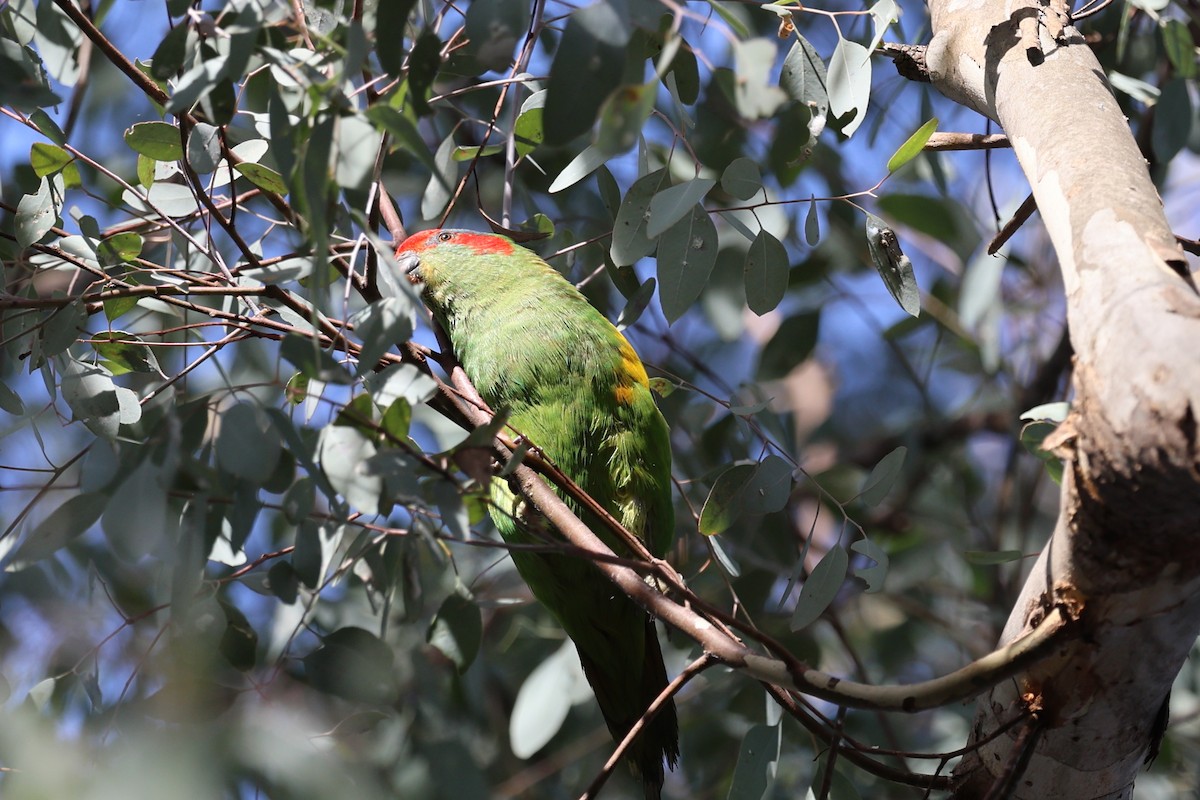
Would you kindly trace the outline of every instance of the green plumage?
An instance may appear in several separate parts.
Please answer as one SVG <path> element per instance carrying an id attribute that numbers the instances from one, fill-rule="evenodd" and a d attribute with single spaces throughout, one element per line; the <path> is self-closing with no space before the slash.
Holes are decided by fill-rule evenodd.
<path id="1" fill-rule="evenodd" d="M 661 557 L 673 537 L 669 432 L 652 396 L 642 364 L 621 334 L 563 277 L 533 253 L 497 235 L 447 230 L 419 232 L 400 245 L 396 256 L 422 287 L 423 297 L 449 337 L 466 374 L 492 409 L 509 411 L 509 425 L 526 436 L 583 489 Z M 611 584 L 588 560 L 568 556 L 514 551 L 511 558 L 537 598 L 555 615 L 574 642 L 611 734 L 619 741 L 668 683 L 652 618 Z M 674 703 L 668 703 L 628 751 L 630 762 L 645 784 L 647 797 L 659 797 L 665 760 L 673 767 L 679 754 Z M 503 479 L 492 482 L 492 517 L 503 538 L 510 543 L 544 542 L 545 519 L 532 517 Z M 560 493 L 576 514 L 619 555 L 628 550 L 597 519 Z"/>

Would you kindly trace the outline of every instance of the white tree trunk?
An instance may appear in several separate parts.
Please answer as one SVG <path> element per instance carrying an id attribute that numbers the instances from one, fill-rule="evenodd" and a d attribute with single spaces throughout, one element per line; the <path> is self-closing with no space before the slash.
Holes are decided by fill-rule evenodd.
<path id="1" fill-rule="evenodd" d="M 1033 627 L 1049 603 L 1067 601 L 1082 608 L 1086 634 L 1037 666 L 980 698 L 972 739 L 979 741 L 1025 710 L 1038 712 L 1032 726 L 1018 726 L 966 757 L 955 774 L 959 798 L 983 796 L 998 780 L 1010 783 L 1012 798 L 1127 798 L 1152 741 L 1156 717 L 1200 629 L 1200 468 L 1197 435 L 1200 395 L 1200 303 L 1142 157 L 1096 59 L 1073 28 L 1064 28 L 1051 6 L 1013 0 L 931 0 L 934 37 L 926 55 L 933 83 L 942 93 L 996 120 L 1009 136 L 1057 252 L 1066 291 L 1070 335 L 1076 354 L 1072 414 L 1053 437 L 1065 465 L 1060 516 L 1053 537 L 1038 559 L 1002 634 L 1005 643 Z"/>

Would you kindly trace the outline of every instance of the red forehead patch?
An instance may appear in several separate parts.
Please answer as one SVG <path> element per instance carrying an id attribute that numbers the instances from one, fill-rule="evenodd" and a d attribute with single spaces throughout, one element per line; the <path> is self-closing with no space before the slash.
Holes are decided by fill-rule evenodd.
<path id="1" fill-rule="evenodd" d="M 404 240 L 397 249 L 396 253 L 411 252 L 422 252 L 441 244 L 465 246 L 478 254 L 495 254 L 508 255 L 514 251 L 515 246 L 509 239 L 496 235 L 464 230 L 431 229 L 416 233 Z"/>

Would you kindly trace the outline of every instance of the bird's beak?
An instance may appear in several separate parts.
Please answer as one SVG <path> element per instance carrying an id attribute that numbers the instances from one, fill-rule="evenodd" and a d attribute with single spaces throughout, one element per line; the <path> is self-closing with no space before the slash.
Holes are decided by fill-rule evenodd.
<path id="1" fill-rule="evenodd" d="M 422 282 L 421 277 L 418 271 L 420 264 L 420 258 L 414 253 L 408 253 L 398 253 L 396 257 L 398 265 L 411 284 L 418 284 Z"/>

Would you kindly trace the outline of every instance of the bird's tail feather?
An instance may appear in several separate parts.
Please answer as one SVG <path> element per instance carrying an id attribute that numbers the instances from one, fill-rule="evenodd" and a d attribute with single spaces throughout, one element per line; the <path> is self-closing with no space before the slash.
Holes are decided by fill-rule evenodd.
<path id="1" fill-rule="evenodd" d="M 585 673 L 596 695 L 602 714 L 615 741 L 620 742 L 669 683 L 656 630 L 652 618 L 646 616 L 642 667 L 636 673 L 626 665 L 621 674 L 616 676 L 605 672 L 599 665 L 580 649 L 579 654 Z M 655 716 L 642 730 L 626 752 L 626 762 L 643 783 L 647 800 L 658 800 L 664 779 L 664 760 L 671 769 L 676 765 L 679 757 L 678 724 L 674 699 L 668 699 Z M 613 681 L 621 681 L 627 685 L 618 688 Z"/>

